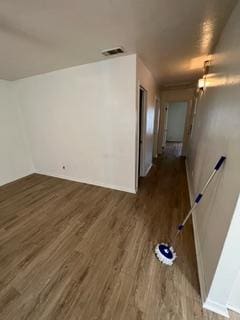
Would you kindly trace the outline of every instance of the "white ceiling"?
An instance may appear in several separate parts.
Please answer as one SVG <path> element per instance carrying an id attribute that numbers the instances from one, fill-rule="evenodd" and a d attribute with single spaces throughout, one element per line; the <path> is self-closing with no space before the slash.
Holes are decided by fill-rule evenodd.
<path id="1" fill-rule="evenodd" d="M 13 80 L 62 68 L 105 59 L 101 54 L 101 50 L 121 45 L 125 48 L 127 54 L 137 52 L 161 84 L 176 83 L 195 80 L 201 72 L 202 62 L 211 51 L 236 1 L 232 0 L 36 0 L 0 0 L 0 79 Z"/>

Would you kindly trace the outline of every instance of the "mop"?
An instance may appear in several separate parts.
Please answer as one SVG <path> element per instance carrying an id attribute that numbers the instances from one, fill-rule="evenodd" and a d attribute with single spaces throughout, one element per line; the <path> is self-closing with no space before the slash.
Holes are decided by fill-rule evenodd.
<path id="1" fill-rule="evenodd" d="M 224 162 L 226 158 L 225 156 L 221 156 L 221 157 L 215 166 L 213 171 L 209 177 L 202 190 L 197 196 L 193 204 L 185 218 L 182 223 L 178 226 L 173 243 L 174 245 L 178 236 L 183 230 L 186 223 L 192 214 L 194 210 L 198 205 L 202 198 L 209 184 L 210 184 L 214 177 L 217 172 L 220 168 Z M 164 264 L 171 266 L 176 258 L 176 254 L 172 246 L 166 243 L 159 243 L 155 248 L 155 253 L 158 260 Z"/>

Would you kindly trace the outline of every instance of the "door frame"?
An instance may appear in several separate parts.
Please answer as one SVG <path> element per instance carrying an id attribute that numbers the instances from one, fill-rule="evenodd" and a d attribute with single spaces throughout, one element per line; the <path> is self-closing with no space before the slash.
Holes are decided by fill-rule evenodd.
<path id="1" fill-rule="evenodd" d="M 137 124 L 136 137 L 136 151 L 135 172 L 135 185 L 136 193 L 138 189 L 139 179 L 140 176 L 144 176 L 145 160 L 145 148 L 146 126 L 146 115 L 148 99 L 148 92 L 138 81 L 137 92 L 137 105 L 136 120 Z M 144 100 L 142 114 L 141 124 L 140 123 L 140 95 L 141 89 L 144 93 Z M 140 125 L 143 133 L 142 140 L 141 149 L 140 146 Z M 140 175 L 139 172 L 139 165 L 140 167 Z"/>
<path id="2" fill-rule="evenodd" d="M 159 142 L 158 144 L 159 138 L 160 125 L 161 117 L 161 102 L 159 97 L 155 97 L 155 104 L 154 121 L 154 126 L 153 149 L 153 158 L 157 158 L 159 153 L 159 148 L 158 150 Z"/>
<path id="3" fill-rule="evenodd" d="M 168 119 L 168 114 L 169 102 L 166 102 L 163 107 L 163 134 L 161 147 L 163 151 L 165 147 L 166 145 L 167 133 L 168 127 L 167 129 Z"/>
<path id="4" fill-rule="evenodd" d="M 166 102 L 165 101 L 164 108 L 164 113 L 163 118 L 164 116 L 163 122 L 164 126 L 163 127 L 162 149 L 163 151 L 166 144 L 167 143 L 164 144 L 165 124 L 167 122 L 165 109 L 166 107 L 169 108 L 170 103 L 183 102 L 187 103 L 187 108 L 185 117 L 184 130 L 182 146 L 181 155 L 185 157 L 187 153 L 187 146 L 190 134 L 191 134 L 190 129 L 192 123 L 191 119 L 192 111 L 192 99 L 188 100 L 184 99 L 174 99 Z M 167 138 L 167 133 L 166 136 Z"/>
<path id="5" fill-rule="evenodd" d="M 186 112 L 184 128 L 183 143 L 181 152 L 181 156 L 186 157 L 187 153 L 187 148 L 189 140 L 191 134 L 192 118 L 192 104 L 193 100 L 191 99 L 189 100 L 183 100 L 180 102 L 186 102 L 187 104 L 187 108 Z"/>

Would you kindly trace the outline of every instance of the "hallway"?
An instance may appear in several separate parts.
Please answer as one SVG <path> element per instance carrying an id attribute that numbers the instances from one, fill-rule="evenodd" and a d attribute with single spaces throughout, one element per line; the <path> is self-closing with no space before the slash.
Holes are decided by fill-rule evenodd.
<path id="1" fill-rule="evenodd" d="M 0 218 L 0 284 L 0 318 L 5 320 L 38 319 L 98 320 L 103 319 L 125 320 L 140 319 L 144 320 L 169 319 L 177 320 L 184 319 L 223 319 L 201 308 L 192 226 L 188 224 L 176 247 L 178 257 L 173 267 L 167 267 L 159 263 L 153 253 L 154 245 L 159 241 L 168 241 L 189 205 L 184 159 L 166 155 L 156 161 L 147 178 L 141 180 L 139 193 L 135 195 L 103 188 L 35 174 L 2 187 L 0 193 L 0 207 L 2 214 Z"/>

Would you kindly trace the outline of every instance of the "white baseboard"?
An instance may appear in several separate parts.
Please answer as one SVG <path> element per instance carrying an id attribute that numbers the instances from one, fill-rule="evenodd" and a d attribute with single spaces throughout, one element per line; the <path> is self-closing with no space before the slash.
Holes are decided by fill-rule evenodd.
<path id="1" fill-rule="evenodd" d="M 240 314 L 240 308 L 232 306 L 228 304 L 227 307 L 229 309 L 235 312 Z"/>
<path id="2" fill-rule="evenodd" d="M 151 163 L 145 173 L 145 176 L 147 176 L 152 167 L 152 163 Z"/>
<path id="3" fill-rule="evenodd" d="M 226 305 L 222 305 L 216 302 L 212 301 L 208 299 L 204 302 L 203 307 L 203 308 L 211 311 L 221 315 L 227 318 L 229 318 L 229 315 L 228 310 Z"/>
<path id="4" fill-rule="evenodd" d="M 72 177 L 65 175 L 54 174 L 47 172 L 39 170 L 37 170 L 36 173 L 49 176 L 67 180 L 83 183 L 87 183 L 86 184 L 98 186 L 115 190 L 127 192 L 136 194 L 136 190 L 131 188 L 127 188 L 110 184 L 105 184 L 101 182 L 94 181 L 94 182 L 87 179 L 80 179 L 73 177 Z"/>
<path id="5" fill-rule="evenodd" d="M 24 174 L 17 176 L 13 178 L 13 177 L 10 179 L 4 181 L 0 183 L 0 187 L 4 186 L 10 183 L 15 182 L 18 180 L 19 180 L 28 176 L 35 173 L 35 171 L 29 170 L 29 171 L 24 173 Z"/>

